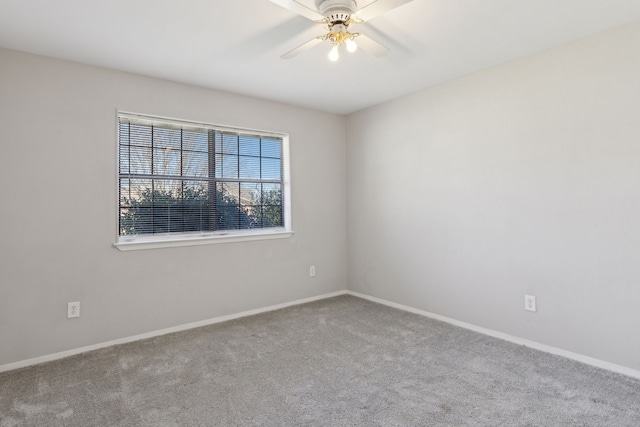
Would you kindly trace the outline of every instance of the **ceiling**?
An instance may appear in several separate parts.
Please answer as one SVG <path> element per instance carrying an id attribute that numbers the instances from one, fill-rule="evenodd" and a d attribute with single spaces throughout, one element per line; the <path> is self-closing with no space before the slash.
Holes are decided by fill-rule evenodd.
<path id="1" fill-rule="evenodd" d="M 328 61 L 329 42 L 324 42 L 292 59 L 282 60 L 280 55 L 323 33 L 322 27 L 267 0 L 0 0 L 0 46 L 12 49 L 54 57 L 287 103 L 340 114 L 346 114 L 431 86 L 595 33 L 640 19 L 640 0 L 415 0 L 360 25 L 357 29 L 390 48 L 392 52 L 381 58 L 373 57 L 360 49 L 352 54 L 344 52 L 337 63 Z M 359 0 L 360 7 L 373 0 Z"/>

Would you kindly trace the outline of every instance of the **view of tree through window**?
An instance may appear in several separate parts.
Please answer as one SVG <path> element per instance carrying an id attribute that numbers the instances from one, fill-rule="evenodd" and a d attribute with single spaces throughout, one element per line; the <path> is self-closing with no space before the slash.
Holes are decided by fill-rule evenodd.
<path id="1" fill-rule="evenodd" d="M 119 116 L 119 232 L 120 236 L 202 232 L 282 227 L 284 223 L 283 212 L 282 137 L 228 131 L 149 119 L 149 120 Z"/>

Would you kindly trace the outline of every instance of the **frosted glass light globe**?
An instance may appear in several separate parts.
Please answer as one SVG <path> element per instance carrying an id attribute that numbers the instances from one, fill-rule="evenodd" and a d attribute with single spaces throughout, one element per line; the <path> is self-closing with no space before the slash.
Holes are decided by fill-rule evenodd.
<path id="1" fill-rule="evenodd" d="M 336 45 L 334 45 L 330 51 L 328 55 L 329 60 L 333 62 L 337 61 L 339 58 L 338 46 Z"/>
<path id="2" fill-rule="evenodd" d="M 352 53 L 356 51 L 358 47 L 356 42 L 352 39 L 348 39 L 346 42 L 346 48 L 348 52 Z"/>

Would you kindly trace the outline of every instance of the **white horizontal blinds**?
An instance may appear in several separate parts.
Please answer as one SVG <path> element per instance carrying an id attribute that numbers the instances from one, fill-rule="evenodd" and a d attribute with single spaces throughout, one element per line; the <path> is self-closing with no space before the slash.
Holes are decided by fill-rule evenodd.
<path id="1" fill-rule="evenodd" d="M 208 232 L 214 231 L 280 227 L 284 226 L 283 209 L 283 178 L 282 138 L 276 136 L 234 132 L 203 126 L 194 126 L 155 119 L 146 119 L 119 116 L 119 232 L 120 236 L 177 233 Z"/>

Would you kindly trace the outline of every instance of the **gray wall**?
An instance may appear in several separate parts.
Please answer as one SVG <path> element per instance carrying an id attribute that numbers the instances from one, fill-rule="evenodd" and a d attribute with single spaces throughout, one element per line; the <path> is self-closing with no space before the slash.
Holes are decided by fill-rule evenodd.
<path id="1" fill-rule="evenodd" d="M 352 290 L 530 340 L 639 370 L 640 364 L 640 146 L 640 23 L 636 23 L 441 85 L 349 116 L 347 121 L 348 237 L 348 284 Z M 538 313 L 524 312 L 524 294 L 537 295 Z"/>
<path id="2" fill-rule="evenodd" d="M 345 118 L 235 95 L 0 49 L 0 180 L 3 188 L 0 209 L 0 365 L 206 319 L 346 289 Z M 125 252 L 113 248 L 116 232 L 116 109 L 232 126 L 290 133 L 294 237 L 286 239 Z M 81 318 L 66 320 L 66 302 L 81 300 Z M 316 265 L 317 277 L 308 278 L 308 266 Z"/>

